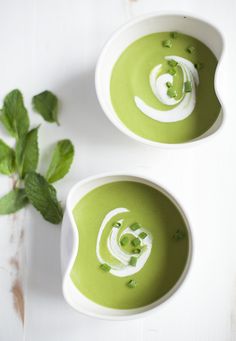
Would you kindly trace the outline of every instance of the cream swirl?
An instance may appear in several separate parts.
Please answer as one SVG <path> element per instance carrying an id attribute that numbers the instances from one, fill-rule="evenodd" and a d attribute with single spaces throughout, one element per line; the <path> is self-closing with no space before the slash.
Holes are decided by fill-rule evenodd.
<path id="1" fill-rule="evenodd" d="M 155 120 L 162 122 L 174 122 L 182 120 L 188 117 L 193 111 L 195 107 L 196 103 L 196 87 L 199 83 L 199 78 L 198 73 L 193 64 L 193 63 L 184 58 L 177 56 L 167 56 L 164 58 L 168 61 L 169 60 L 173 60 L 177 62 L 182 71 L 183 75 L 183 85 L 181 98 L 177 100 L 168 96 L 167 91 L 166 83 L 169 82 L 173 83 L 173 76 L 168 73 L 163 74 L 158 77 L 161 71 L 162 65 L 163 64 L 159 64 L 153 68 L 149 76 L 149 82 L 153 93 L 160 102 L 168 106 L 175 106 L 168 110 L 160 110 L 152 107 L 145 103 L 140 97 L 136 96 L 134 98 L 135 103 L 138 108 L 146 115 Z M 193 91 L 185 93 L 184 90 L 184 83 L 188 81 L 191 82 L 192 90 Z"/>
<path id="2" fill-rule="evenodd" d="M 96 254 L 99 261 L 102 264 L 107 263 L 111 268 L 110 273 L 115 276 L 122 277 L 129 276 L 134 274 L 142 269 L 150 255 L 152 247 L 152 237 L 150 233 L 146 229 L 142 227 L 135 231 L 132 230 L 129 226 L 123 227 L 124 219 L 119 219 L 115 221 L 120 224 L 120 228 L 114 227 L 109 224 L 114 217 L 122 213 L 127 213 L 130 211 L 125 208 L 116 208 L 108 213 L 104 218 L 102 222 L 98 233 L 96 247 Z M 141 252 L 138 254 L 134 253 L 133 250 L 129 252 L 123 248 L 120 242 L 122 238 L 126 235 L 131 235 L 135 238 L 137 238 L 141 232 L 145 232 L 147 235 L 145 239 L 140 239 L 140 243 L 139 247 Z M 137 258 L 136 267 L 129 264 L 132 256 Z M 107 250 L 103 251 L 104 246 Z M 107 241 L 104 244 L 104 238 Z"/>

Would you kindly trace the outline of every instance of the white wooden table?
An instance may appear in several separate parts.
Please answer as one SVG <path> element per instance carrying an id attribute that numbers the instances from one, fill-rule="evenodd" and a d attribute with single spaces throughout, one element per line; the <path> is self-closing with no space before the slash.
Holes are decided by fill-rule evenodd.
<path id="1" fill-rule="evenodd" d="M 34 124 L 42 123 L 40 130 L 40 143 L 42 147 L 40 170 L 44 169 L 52 143 L 58 139 L 68 137 L 72 139 L 76 147 L 76 157 L 70 174 L 57 185 L 59 196 L 64 201 L 70 187 L 80 179 L 99 172 L 118 170 L 137 170 L 156 177 L 159 182 L 179 198 L 191 219 L 195 245 L 193 265 L 189 276 L 178 294 L 165 304 L 151 317 L 141 321 L 121 322 L 107 322 L 85 317 L 74 311 L 64 302 L 61 291 L 60 262 L 60 228 L 47 223 L 30 207 L 12 216 L 0 218 L 0 341 L 94 341 L 128 341 L 132 340 L 153 341 L 236 341 L 236 225 L 235 221 L 236 201 L 236 114 L 235 107 L 236 87 L 236 39 L 235 35 L 236 7 L 235 0 L 170 0 L 166 1 L 148 0 L 2 0 L 0 4 L 0 94 L 1 100 L 7 92 L 16 87 L 22 89 L 28 108 L 33 95 L 45 89 L 53 90 L 61 100 L 61 127 L 44 123 L 38 115 L 31 113 Z M 198 14 L 214 23 L 224 32 L 226 39 L 226 53 L 224 59 L 224 79 L 221 85 L 221 91 L 226 110 L 227 120 L 223 131 L 209 142 L 193 148 L 170 150 L 155 149 L 138 143 L 121 134 L 105 117 L 97 101 L 94 88 L 94 68 L 101 47 L 114 30 L 133 16 L 159 10 L 178 10 Z M 12 186 L 13 180 L 2 176 L 0 180 L 0 194 L 7 192 Z M 5 132 L 0 127 L 0 136 L 6 138 Z M 23 310 L 25 315 L 24 326 L 22 322 Z"/>

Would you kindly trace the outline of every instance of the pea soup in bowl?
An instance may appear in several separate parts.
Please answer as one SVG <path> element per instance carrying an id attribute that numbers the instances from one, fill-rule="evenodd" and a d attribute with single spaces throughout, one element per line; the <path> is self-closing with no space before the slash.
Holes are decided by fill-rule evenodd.
<path id="1" fill-rule="evenodd" d="M 220 74 L 218 66 L 223 50 L 223 38 L 217 29 L 206 22 L 191 16 L 168 14 L 144 16 L 134 20 L 124 26 L 115 33 L 105 46 L 102 51 L 97 64 L 95 81 L 98 99 L 106 115 L 122 132 L 139 141 L 157 146 L 176 146 L 193 143 L 213 135 L 222 126 L 223 118 L 223 110 L 216 92 Z"/>
<path id="2" fill-rule="evenodd" d="M 62 227 L 61 246 L 61 256 L 63 279 L 63 293 L 66 301 L 78 311 L 94 317 L 116 320 L 139 318 L 153 311 L 162 303 L 171 297 L 181 285 L 187 274 L 191 262 L 192 250 L 192 238 L 188 221 L 179 203 L 165 190 L 157 184 L 155 180 L 133 174 L 113 174 L 92 177 L 79 182 L 68 194 L 67 205 Z"/>

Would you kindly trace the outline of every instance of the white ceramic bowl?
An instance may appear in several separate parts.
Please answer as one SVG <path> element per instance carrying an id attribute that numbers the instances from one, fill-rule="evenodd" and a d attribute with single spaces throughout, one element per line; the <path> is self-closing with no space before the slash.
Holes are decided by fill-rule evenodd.
<path id="1" fill-rule="evenodd" d="M 95 78 L 96 93 L 101 106 L 104 112 L 114 125 L 124 133 L 135 140 L 151 145 L 165 147 L 175 147 L 192 144 L 208 138 L 218 131 L 223 122 L 223 108 L 216 121 L 209 130 L 197 138 L 184 143 L 172 144 L 156 142 L 142 137 L 129 130 L 118 117 L 112 105 L 110 95 L 110 80 L 114 64 L 125 49 L 133 42 L 143 36 L 156 32 L 177 31 L 194 37 L 207 45 L 215 55 L 218 61 L 218 65 L 215 77 L 215 91 L 220 101 L 219 93 L 217 88 L 221 81 L 220 70 L 221 59 L 223 54 L 224 42 L 222 35 L 213 25 L 196 17 L 185 14 L 180 14 L 160 13 L 158 14 L 146 15 L 131 21 L 123 26 L 115 32 L 104 47 L 97 62 Z"/>
<path id="2" fill-rule="evenodd" d="M 185 279 L 189 269 L 192 257 L 192 235 L 190 229 L 189 222 L 180 205 L 172 195 L 157 184 L 155 180 L 135 174 L 126 174 L 111 173 L 91 177 L 77 183 L 71 190 L 67 199 L 65 214 L 63 220 L 61 238 L 61 260 L 63 280 L 63 295 L 68 304 L 78 311 L 87 315 L 99 318 L 113 320 L 124 320 L 144 317 L 152 311 L 153 311 L 162 303 L 171 297 L 177 290 Z M 90 191 L 95 188 L 104 184 L 118 181 L 133 181 L 146 184 L 156 189 L 161 192 L 170 199 L 180 212 L 186 224 L 189 236 L 189 252 L 187 261 L 185 267 L 181 276 L 172 289 L 160 299 L 149 305 L 140 308 L 124 310 L 108 308 L 97 304 L 93 302 L 86 297 L 76 288 L 71 279 L 70 274 L 75 261 L 79 246 L 79 239 L 78 230 L 72 214 L 72 210 L 81 198 Z"/>

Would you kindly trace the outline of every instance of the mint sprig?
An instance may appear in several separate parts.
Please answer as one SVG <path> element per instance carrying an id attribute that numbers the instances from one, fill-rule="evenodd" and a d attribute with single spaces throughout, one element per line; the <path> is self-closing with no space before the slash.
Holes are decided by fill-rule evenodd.
<path id="1" fill-rule="evenodd" d="M 33 171 L 35 171 L 37 168 L 39 156 L 38 139 L 38 127 L 33 129 L 19 139 L 18 140 L 16 144 L 16 162 L 17 170 L 20 176 L 20 178 L 24 178 L 27 173 Z"/>
<path id="2" fill-rule="evenodd" d="M 52 159 L 46 174 L 46 179 L 51 183 L 57 181 L 65 176 L 68 172 L 71 166 L 73 160 L 74 154 L 74 148 L 70 140 L 66 139 L 58 142 L 55 147 L 53 152 Z"/>
<path id="3" fill-rule="evenodd" d="M 44 119 L 45 120 L 49 122 L 54 122 L 58 123 L 58 100 L 56 96 L 51 92 L 47 90 L 46 90 L 37 95 L 34 96 L 32 100 L 32 104 L 35 111 L 41 115 Z"/>
<path id="4" fill-rule="evenodd" d="M 1 174 L 10 175 L 15 172 L 15 154 L 14 150 L 7 145 L 4 141 L 0 139 L 0 172 Z"/>
<path id="5" fill-rule="evenodd" d="M 19 90 L 13 90 L 4 99 L 3 107 L 0 111 L 0 121 L 11 136 L 15 138 L 15 148 L 10 148 L 4 141 L 0 139 L 0 173 L 7 175 L 15 174 L 17 182 L 21 186 L 14 189 L 0 199 L 0 215 L 13 213 L 21 209 L 29 202 L 39 211 L 46 220 L 54 224 L 59 224 L 63 216 L 63 212 L 60 204 L 57 198 L 56 190 L 51 183 L 57 181 L 65 176 L 68 172 L 73 161 L 74 153 L 74 147 L 69 139 L 58 141 L 53 152 L 51 161 L 45 177 L 37 172 L 39 157 L 38 134 L 39 126 L 30 130 L 30 123 L 27 111 L 24 105 L 23 96 Z M 38 95 L 34 96 L 33 101 L 34 108 L 44 117 L 46 121 L 52 122 L 57 121 L 57 97 L 49 91 L 45 91 Z"/>
<path id="6" fill-rule="evenodd" d="M 28 203 L 28 199 L 26 195 L 26 194 L 24 189 L 15 188 L 17 189 L 14 189 L 0 199 L 0 214 L 9 214 L 14 213 L 22 208 Z"/>
<path id="7" fill-rule="evenodd" d="M 5 97 L 3 107 L 1 111 L 0 120 L 10 135 L 16 138 L 18 138 L 26 134 L 29 128 L 29 120 L 27 111 L 24 105 L 22 93 L 17 89 L 12 91 Z"/>
<path id="8" fill-rule="evenodd" d="M 34 172 L 26 174 L 25 183 L 25 190 L 28 198 L 30 202 L 42 215 L 46 220 L 54 224 L 58 224 L 61 222 L 63 215 L 62 209 L 59 202 L 58 202 L 55 188 L 45 180 L 45 178 L 39 174 Z"/>

